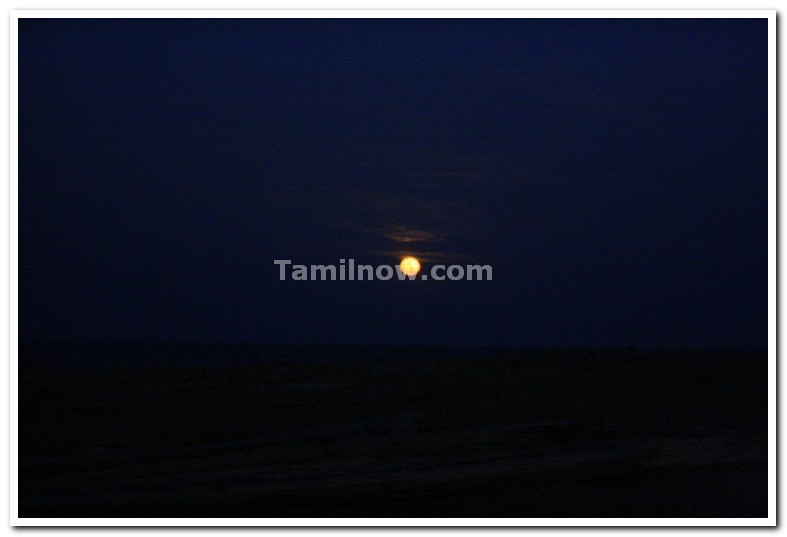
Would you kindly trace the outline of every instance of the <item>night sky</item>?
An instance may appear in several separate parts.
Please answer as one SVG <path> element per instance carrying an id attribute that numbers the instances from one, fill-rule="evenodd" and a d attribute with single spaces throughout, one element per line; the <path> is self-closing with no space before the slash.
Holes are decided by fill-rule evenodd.
<path id="1" fill-rule="evenodd" d="M 767 339 L 767 19 L 470 20 L 143 20 L 19 19 L 19 328 L 21 341 L 165 341 L 293 343 L 473 344 L 536 347 L 602 347 L 766 349 Z M 427 271 L 435 263 L 490 264 L 493 281 L 281 282 L 274 258 L 329 265 L 351 257 L 358 263 L 396 264 L 404 254 L 418 255 Z"/>

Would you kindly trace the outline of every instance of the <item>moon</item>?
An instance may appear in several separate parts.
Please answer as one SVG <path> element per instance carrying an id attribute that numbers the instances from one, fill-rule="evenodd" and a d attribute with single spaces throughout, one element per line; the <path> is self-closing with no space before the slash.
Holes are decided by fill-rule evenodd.
<path id="1" fill-rule="evenodd" d="M 411 256 L 406 256 L 408 257 L 403 258 L 400 264 L 400 268 L 403 273 L 408 276 L 415 276 L 419 272 L 421 267 L 420 262 L 416 258 Z"/>

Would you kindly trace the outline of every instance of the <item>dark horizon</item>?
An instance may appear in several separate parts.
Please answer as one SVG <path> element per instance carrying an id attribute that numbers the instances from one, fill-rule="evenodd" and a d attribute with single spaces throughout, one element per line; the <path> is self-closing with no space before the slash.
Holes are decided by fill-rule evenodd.
<path id="1" fill-rule="evenodd" d="M 23 19 L 19 20 L 19 336 L 21 340 L 206 341 L 246 343 L 499 345 L 522 348 L 640 348 L 767 349 L 767 19 L 519 19 L 355 20 Z M 337 264 L 343 257 L 370 264 L 396 264 L 406 252 L 420 257 L 426 270 L 436 263 L 491 264 L 493 281 L 279 282 L 275 258 L 303 264 Z"/>

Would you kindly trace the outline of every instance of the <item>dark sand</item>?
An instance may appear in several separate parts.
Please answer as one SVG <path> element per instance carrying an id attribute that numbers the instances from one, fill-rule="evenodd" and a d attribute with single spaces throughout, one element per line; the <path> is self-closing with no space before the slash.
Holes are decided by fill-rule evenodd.
<path id="1" fill-rule="evenodd" d="M 767 359 L 765 353 L 651 353 L 628 351 L 507 352 L 465 349 L 452 358 L 450 350 L 421 348 L 400 349 L 324 348 L 312 351 L 249 347 L 21 345 L 20 354 L 19 405 L 19 517 L 763 517 L 767 516 Z"/>

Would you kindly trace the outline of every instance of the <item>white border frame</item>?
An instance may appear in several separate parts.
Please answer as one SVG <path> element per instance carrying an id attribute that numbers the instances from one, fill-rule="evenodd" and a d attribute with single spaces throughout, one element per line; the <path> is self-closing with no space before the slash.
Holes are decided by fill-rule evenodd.
<path id="1" fill-rule="evenodd" d="M 12 526 L 220 526 L 277 526 L 311 527 L 320 526 L 360 527 L 391 526 L 413 527 L 575 526 L 631 527 L 636 526 L 776 526 L 777 372 L 777 201 L 776 152 L 777 148 L 776 67 L 776 10 L 481 10 L 469 9 L 447 10 L 337 9 L 243 10 L 15 10 L 10 13 L 10 211 L 10 312 L 10 521 Z M 187 18 L 764 18 L 768 20 L 768 254 L 768 398 L 769 404 L 768 431 L 768 518 L 436 518 L 73 518 L 18 518 L 18 173 L 18 22 L 20 18 Z"/>

